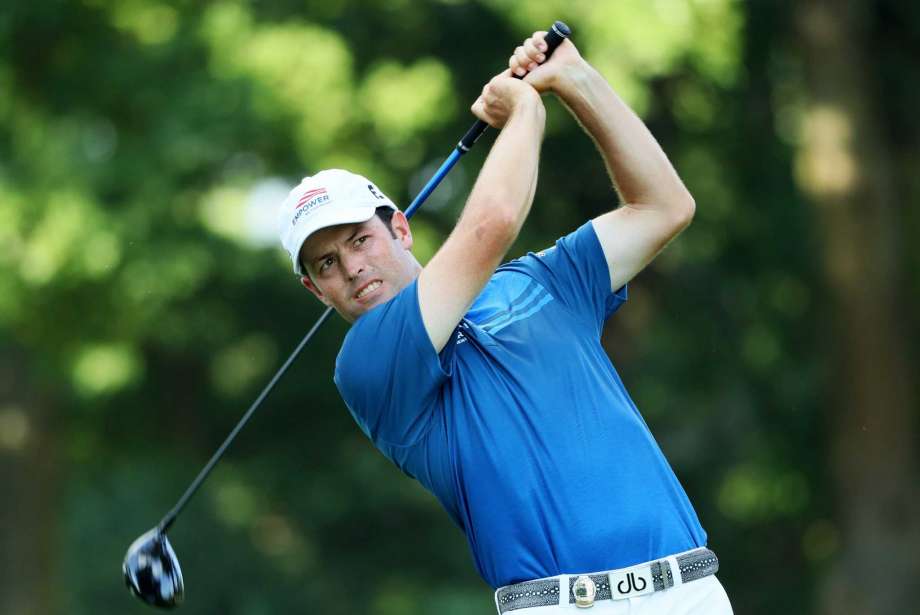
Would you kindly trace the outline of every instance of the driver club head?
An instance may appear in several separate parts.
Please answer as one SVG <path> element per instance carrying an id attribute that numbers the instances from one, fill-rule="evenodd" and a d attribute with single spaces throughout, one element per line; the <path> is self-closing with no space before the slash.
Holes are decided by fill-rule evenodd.
<path id="1" fill-rule="evenodd" d="M 162 608 L 174 608 L 182 602 L 184 595 L 184 589 L 181 571 L 177 557 L 166 536 L 159 528 L 155 528 L 140 536 L 128 549 L 123 564 L 123 571 L 126 584 L 137 597 L 150 605 Z"/>

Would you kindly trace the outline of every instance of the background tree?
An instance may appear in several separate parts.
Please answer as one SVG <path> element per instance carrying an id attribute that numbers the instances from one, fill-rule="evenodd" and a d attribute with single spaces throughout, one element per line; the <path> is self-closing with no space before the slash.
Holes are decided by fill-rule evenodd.
<path id="1" fill-rule="evenodd" d="M 798 182 L 815 203 L 823 239 L 823 267 L 831 314 L 831 388 L 828 424 L 832 438 L 828 452 L 830 469 L 834 476 L 843 536 L 841 554 L 824 590 L 822 613 L 901 613 L 910 608 L 912 582 L 920 573 L 916 549 L 920 535 L 916 434 L 916 379 L 903 314 L 905 298 L 904 244 L 911 236 L 903 233 L 905 206 L 911 202 L 898 180 L 896 154 L 890 136 L 896 126 L 887 126 L 880 114 L 891 94 L 885 90 L 884 70 L 873 70 L 900 59 L 873 52 L 896 24 L 898 6 L 881 13 L 865 2 L 839 4 L 816 0 L 800 5 L 797 16 L 807 80 L 803 137 L 797 160 Z"/>

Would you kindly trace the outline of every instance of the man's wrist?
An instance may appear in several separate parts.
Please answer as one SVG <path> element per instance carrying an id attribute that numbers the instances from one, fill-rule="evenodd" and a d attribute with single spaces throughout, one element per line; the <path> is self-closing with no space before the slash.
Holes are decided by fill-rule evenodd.
<path id="1" fill-rule="evenodd" d="M 589 64 L 583 60 L 562 71 L 560 71 L 553 84 L 552 91 L 561 99 L 566 102 L 572 100 L 580 94 L 587 86 L 591 79 L 599 75 L 595 69 Z"/>
<path id="2" fill-rule="evenodd" d="M 525 95 L 517 101 L 510 116 L 531 114 L 535 113 L 541 117 L 545 115 L 545 108 L 539 94 L 534 90 L 532 95 Z"/>

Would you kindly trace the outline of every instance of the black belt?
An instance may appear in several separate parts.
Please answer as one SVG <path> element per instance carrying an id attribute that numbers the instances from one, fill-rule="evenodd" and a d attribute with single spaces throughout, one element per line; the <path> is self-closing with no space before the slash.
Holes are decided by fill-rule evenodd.
<path id="1" fill-rule="evenodd" d="M 585 575 L 568 575 L 568 603 L 588 608 L 597 600 L 623 599 L 665 590 L 675 585 L 671 562 L 666 558 L 617 570 Z M 559 605 L 560 577 L 523 582 L 499 588 L 496 592 L 496 604 L 500 613 L 526 608 Z M 718 560 L 714 552 L 706 548 L 700 548 L 675 556 L 682 582 L 686 583 L 714 574 L 718 571 Z"/>

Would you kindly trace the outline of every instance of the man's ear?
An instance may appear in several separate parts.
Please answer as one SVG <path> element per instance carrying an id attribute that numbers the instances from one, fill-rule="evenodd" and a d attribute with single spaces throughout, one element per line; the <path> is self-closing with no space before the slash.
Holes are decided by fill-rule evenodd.
<path id="1" fill-rule="evenodd" d="M 413 244 L 413 240 L 408 220 L 403 212 L 397 210 L 393 215 L 391 219 L 391 227 L 396 237 L 405 249 L 410 250 Z"/>
<path id="2" fill-rule="evenodd" d="M 308 289 L 316 298 L 326 305 L 330 305 L 330 304 L 326 297 L 322 292 L 313 282 L 310 277 L 305 275 L 301 277 L 301 281 L 304 287 Z"/>

